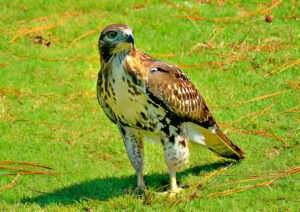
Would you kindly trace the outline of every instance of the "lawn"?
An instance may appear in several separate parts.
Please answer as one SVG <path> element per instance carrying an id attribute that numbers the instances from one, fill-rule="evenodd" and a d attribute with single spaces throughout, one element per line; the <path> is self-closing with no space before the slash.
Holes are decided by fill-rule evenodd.
<path id="1" fill-rule="evenodd" d="M 300 2 L 296 0 L 252 1 L 215 1 L 203 0 L 195 1 L 147 0 L 143 1 L 121 0 L 82 1 L 2 0 L 0 4 L 0 200 L 0 211 L 79 211 L 147 210 L 210 211 L 300 211 L 300 197 Z M 96 82 L 99 65 L 97 44 L 99 33 L 103 27 L 111 23 L 126 23 L 134 29 L 135 43 L 138 48 L 162 60 L 177 64 L 195 84 L 205 98 L 210 109 L 224 130 L 246 153 L 246 159 L 239 163 L 227 161 L 196 145 L 190 145 L 191 155 L 189 163 L 178 175 L 179 183 L 188 187 L 180 194 L 172 198 L 158 194 L 169 184 L 167 170 L 163 157 L 162 148 L 159 144 L 145 143 L 145 170 L 147 189 L 144 195 L 133 194 L 135 183 L 134 171 L 129 162 L 118 130 L 108 119 L 99 106 L 96 97 Z"/>

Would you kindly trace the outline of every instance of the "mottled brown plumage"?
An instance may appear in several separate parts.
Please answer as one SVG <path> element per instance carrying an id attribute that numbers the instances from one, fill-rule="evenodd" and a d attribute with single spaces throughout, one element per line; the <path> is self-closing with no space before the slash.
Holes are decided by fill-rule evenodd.
<path id="1" fill-rule="evenodd" d="M 187 161 L 188 155 L 188 140 L 204 145 L 214 152 L 224 157 L 236 159 L 240 159 L 244 157 L 241 149 L 232 143 L 228 137 L 223 133 L 217 124 L 209 110 L 203 98 L 197 89 L 178 67 L 154 59 L 150 56 L 143 53 L 135 48 L 131 29 L 127 25 L 116 24 L 105 27 L 101 33 L 99 41 L 99 47 L 101 63 L 101 69 L 99 73 L 97 87 L 98 100 L 107 116 L 118 126 L 123 137 L 128 155 L 131 162 L 137 173 L 138 179 L 138 187 L 144 187 L 143 172 L 143 138 L 161 141 L 164 148 L 166 162 L 169 170 L 171 182 L 171 190 L 175 192 L 178 188 L 176 182 L 176 172 Z"/>

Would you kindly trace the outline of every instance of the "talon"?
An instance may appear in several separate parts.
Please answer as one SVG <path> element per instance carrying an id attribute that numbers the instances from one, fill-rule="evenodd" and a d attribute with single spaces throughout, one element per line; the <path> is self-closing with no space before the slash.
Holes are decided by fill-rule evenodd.
<path id="1" fill-rule="evenodd" d="M 177 187 L 176 189 L 172 189 L 168 191 L 160 192 L 155 192 L 158 194 L 164 196 L 174 197 L 175 195 L 179 193 L 183 190 L 185 189 L 181 187 Z"/>
<path id="2" fill-rule="evenodd" d="M 183 188 L 179 187 L 175 188 L 177 189 L 173 189 L 168 192 L 171 193 L 176 194 L 182 191 L 183 190 L 185 190 Z"/>
<path id="3" fill-rule="evenodd" d="M 140 195 L 138 194 L 143 194 L 145 192 L 146 188 L 146 186 L 144 185 L 140 186 L 138 186 L 134 189 L 134 193 Z"/>

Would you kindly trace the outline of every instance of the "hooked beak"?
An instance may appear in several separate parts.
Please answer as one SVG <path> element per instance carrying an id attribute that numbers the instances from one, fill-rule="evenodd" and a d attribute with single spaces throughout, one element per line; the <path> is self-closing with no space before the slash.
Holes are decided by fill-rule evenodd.
<path id="1" fill-rule="evenodd" d="M 132 35 L 133 34 L 128 34 L 126 40 L 126 42 L 131 43 L 134 45 L 134 39 Z"/>

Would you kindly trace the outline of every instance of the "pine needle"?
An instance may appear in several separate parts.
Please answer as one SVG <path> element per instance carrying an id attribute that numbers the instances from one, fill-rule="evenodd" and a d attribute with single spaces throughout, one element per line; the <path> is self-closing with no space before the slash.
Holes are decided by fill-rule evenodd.
<path id="1" fill-rule="evenodd" d="M 14 185 L 15 187 L 17 183 L 21 176 L 20 172 L 19 174 L 18 172 L 15 177 L 9 184 L 5 185 L 0 188 L 0 194 L 7 190 L 8 190 L 14 187 Z"/>
<path id="2" fill-rule="evenodd" d="M 52 29 L 58 26 L 58 24 L 47 24 L 49 25 L 44 25 L 28 29 L 26 29 L 22 30 L 13 37 L 10 42 L 13 43 L 17 41 L 20 37 L 33 33 L 35 33 L 47 30 Z"/>
<path id="3" fill-rule="evenodd" d="M 20 165 L 24 165 L 36 167 L 39 167 L 47 169 L 53 169 L 47 166 L 40 165 L 35 163 L 29 162 L 25 162 L 9 161 L 0 161 L 0 165 L 10 165 L 15 164 Z"/>
<path id="4" fill-rule="evenodd" d="M 222 196 L 226 196 L 245 191 L 257 188 L 271 185 L 276 181 L 281 178 L 287 177 L 287 176 L 300 173 L 300 166 L 296 167 L 294 167 L 287 170 L 281 171 L 280 171 L 275 174 L 266 175 L 265 178 L 273 178 L 263 182 L 257 183 L 253 185 L 249 185 L 235 188 L 229 189 L 219 192 L 215 192 L 208 195 L 208 198 L 214 198 Z M 261 177 L 257 177 L 257 180 L 261 179 Z M 248 179 L 242 179 L 245 181 Z M 240 181 L 236 183 L 239 183 L 243 180 Z M 254 177 L 250 178 L 252 180 L 253 178 Z"/>
<path id="5" fill-rule="evenodd" d="M 272 93 L 267 94 L 253 98 L 239 103 L 238 105 L 242 105 L 255 102 L 267 99 L 272 97 L 281 95 L 287 92 L 289 90 L 282 90 L 284 91 L 280 91 Z"/>
<path id="6" fill-rule="evenodd" d="M 10 41 L 11 43 L 15 43 L 18 39 L 26 35 L 30 34 L 44 31 L 55 28 L 63 24 L 66 18 L 67 18 L 80 15 L 78 14 L 80 13 L 72 12 L 66 12 L 62 14 L 58 23 L 54 24 L 48 24 L 36 27 L 30 28 L 21 29 Z M 33 21 L 47 20 L 48 17 L 47 16 L 43 16 L 32 20 Z"/>
<path id="7" fill-rule="evenodd" d="M 265 107 L 261 110 L 249 113 L 243 116 L 242 116 L 235 120 L 230 123 L 235 123 L 239 122 L 244 119 L 247 118 L 251 117 L 251 118 L 259 116 L 264 114 L 268 111 L 273 107 L 273 104 L 271 104 Z"/>
<path id="8" fill-rule="evenodd" d="M 276 178 L 274 179 L 260 183 L 255 184 L 255 185 L 239 187 L 239 188 L 230 189 L 220 192 L 215 192 L 209 195 L 208 194 L 208 198 L 215 198 L 221 196 L 227 196 L 233 194 L 242 192 L 248 190 L 260 187 L 267 186 L 271 185 L 272 183 L 278 179 L 279 178 Z"/>
<path id="9" fill-rule="evenodd" d="M 272 75 L 280 73 L 287 70 L 288 69 L 294 66 L 299 65 L 300 65 L 300 59 L 296 59 L 298 60 L 295 60 L 291 62 L 286 63 L 281 66 L 278 68 L 264 75 L 264 77 L 268 77 Z"/>
<path id="10" fill-rule="evenodd" d="M 51 176 L 59 174 L 56 172 L 54 172 L 39 170 L 36 168 L 41 168 L 50 170 L 53 169 L 47 166 L 41 165 L 34 163 L 30 162 L 26 162 L 8 161 L 0 161 L 0 171 L 2 170 L 7 172 L 9 173 L 1 174 L 0 176 L 9 176 L 17 174 L 28 175 L 51 175 Z M 35 168 L 33 169 L 27 169 L 29 168 Z"/>
<path id="11" fill-rule="evenodd" d="M 288 147 L 289 145 L 287 141 L 281 137 L 271 132 L 268 132 L 264 130 L 249 130 L 238 128 L 232 127 L 234 126 L 228 125 L 223 123 L 223 125 L 230 129 L 231 130 L 238 133 L 249 135 L 255 135 L 267 138 L 275 139 L 275 140 L 279 141 L 284 144 L 285 147 Z"/>

